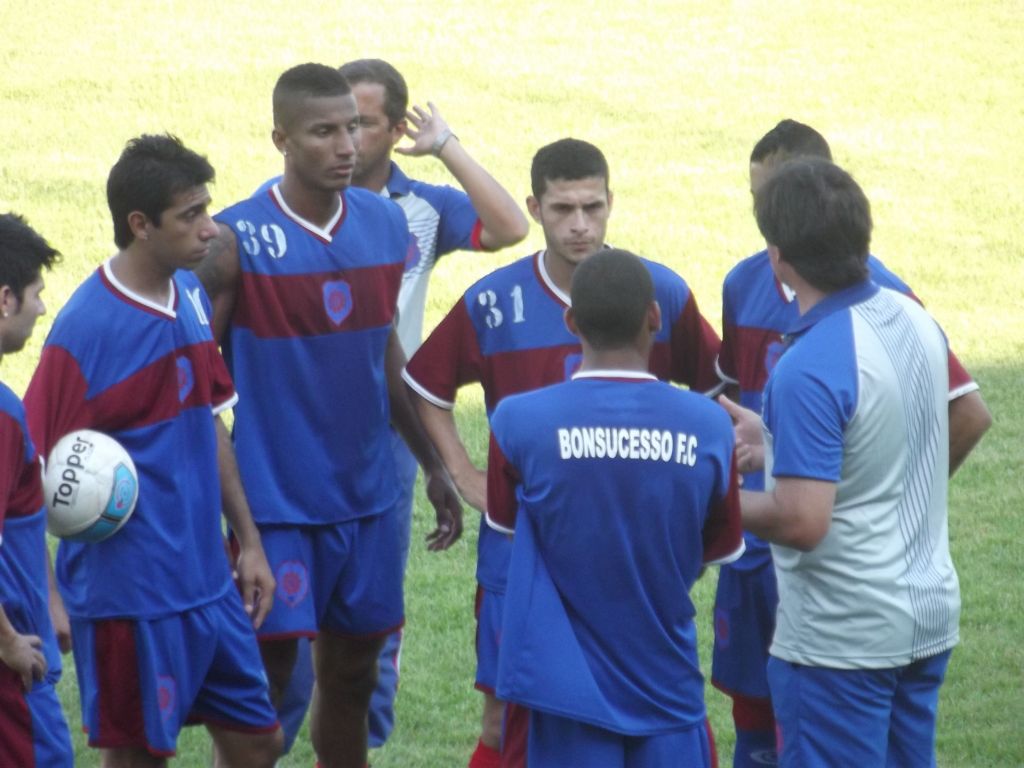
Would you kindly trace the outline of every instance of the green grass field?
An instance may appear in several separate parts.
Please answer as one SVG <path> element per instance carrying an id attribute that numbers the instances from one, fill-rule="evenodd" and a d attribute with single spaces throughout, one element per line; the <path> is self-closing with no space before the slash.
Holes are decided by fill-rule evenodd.
<path id="1" fill-rule="evenodd" d="M 0 5 L 0 210 L 19 210 L 66 255 L 46 292 L 52 314 L 84 276 L 114 250 L 104 194 L 106 175 L 127 139 L 142 132 L 172 131 L 209 157 L 219 172 L 214 205 L 228 205 L 281 169 L 270 139 L 270 91 L 279 72 L 303 60 L 335 64 L 363 55 L 388 58 L 406 74 L 414 101 L 435 100 L 466 147 L 520 199 L 528 195 L 528 162 L 538 146 L 568 134 L 590 140 L 606 150 L 616 196 L 609 241 L 671 265 L 690 282 L 705 314 L 718 324 L 721 280 L 733 262 L 761 247 L 750 209 L 745 164 L 754 141 L 784 116 L 813 124 L 830 139 L 836 159 L 858 178 L 874 206 L 874 250 L 923 297 L 982 386 L 996 425 L 951 485 L 951 530 L 963 592 L 962 636 L 942 695 L 938 740 L 940 766 L 1024 766 L 1024 625 L 1020 570 L 1024 557 L 1023 409 L 1016 396 L 1024 384 L 1024 211 L 1018 180 L 1024 160 L 1024 55 L 1021 0 L 961 3 L 734 0 L 730 2 L 543 3 L 481 2 L 371 4 L 255 2 L 10 2 Z M 371 757 L 375 768 L 464 766 L 476 739 L 479 702 L 471 687 L 474 534 L 445 554 L 413 551 L 408 578 L 408 634 L 397 729 L 390 743 Z M 490 256 L 458 255 L 441 264 L 434 279 L 427 319 L 430 328 L 473 279 L 541 244 L 536 226 L 524 247 Z M 478 392 L 465 391 L 457 413 L 478 457 L 484 457 L 486 429 Z M 49 322 L 43 322 L 28 350 L 3 361 L 2 378 L 23 393 Z M 709 690 L 708 702 L 724 765 L 731 764 L 731 726 L 725 697 Z M 203 765 L 208 757 L 208 738 L 193 729 L 181 738 L 179 766 Z M 73 669 L 62 684 L 82 766 L 98 763 L 80 740 Z M 705 652 L 715 575 L 711 573 L 696 588 Z M 405 162 L 405 169 L 429 181 L 447 180 L 439 162 L 423 159 Z M 283 765 L 313 765 L 305 735 Z M 419 531 L 426 531 L 428 514 L 420 508 Z"/>

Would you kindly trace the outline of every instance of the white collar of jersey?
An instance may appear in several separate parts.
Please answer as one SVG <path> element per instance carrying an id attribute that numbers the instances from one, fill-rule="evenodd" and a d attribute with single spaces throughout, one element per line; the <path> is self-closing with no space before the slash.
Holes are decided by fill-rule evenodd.
<path id="1" fill-rule="evenodd" d="M 271 193 L 283 212 L 296 223 L 318 237 L 329 242 L 333 239 L 332 232 L 345 212 L 345 202 L 344 195 L 339 193 L 340 203 L 335 213 L 324 228 L 312 223 L 298 215 L 288 206 L 279 190 L 279 183 L 275 183 L 271 188 Z"/>
<path id="2" fill-rule="evenodd" d="M 788 303 L 792 303 L 795 299 L 796 295 L 792 288 L 785 283 L 780 280 L 779 284 L 781 287 L 783 294 L 785 298 Z"/>
<path id="3" fill-rule="evenodd" d="M 118 280 L 110 266 L 113 257 L 109 257 L 102 265 L 103 272 L 110 283 L 122 294 L 136 303 L 140 304 L 172 318 L 177 317 L 174 309 L 176 302 L 176 286 L 174 280 L 170 280 L 169 298 L 166 305 L 161 305 L 149 299 L 134 292 Z"/>
<path id="4" fill-rule="evenodd" d="M 632 370 L 604 369 L 596 369 L 594 370 L 578 371 L 571 376 L 573 380 L 585 378 L 604 378 L 646 380 L 650 380 L 657 381 L 657 377 L 648 372 Z"/>
<path id="5" fill-rule="evenodd" d="M 542 280 L 547 287 L 552 292 L 567 306 L 571 306 L 571 297 L 558 287 L 551 278 L 546 269 L 545 260 L 546 250 L 541 250 L 537 255 L 538 270 Z"/>

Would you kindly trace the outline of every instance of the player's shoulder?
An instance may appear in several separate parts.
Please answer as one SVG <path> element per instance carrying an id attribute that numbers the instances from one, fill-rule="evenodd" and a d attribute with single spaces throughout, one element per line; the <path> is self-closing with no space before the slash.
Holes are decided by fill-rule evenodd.
<path id="1" fill-rule="evenodd" d="M 534 253 L 515 260 L 492 271 L 480 278 L 465 291 L 464 298 L 473 299 L 483 290 L 492 290 L 504 287 L 511 284 L 522 284 L 536 278 L 536 260 L 540 254 Z"/>
<path id="2" fill-rule="evenodd" d="M 762 250 L 737 262 L 726 275 L 724 282 L 725 287 L 749 285 L 753 281 L 759 282 L 765 278 L 766 274 L 771 275 L 771 266 L 767 250 Z"/>
<path id="3" fill-rule="evenodd" d="M 385 221 L 391 225 L 397 227 L 403 232 L 407 232 L 407 226 L 405 214 L 397 203 L 372 191 L 358 187 L 348 187 L 343 192 L 346 209 L 346 218 L 354 219 L 366 224 Z"/>
<path id="4" fill-rule="evenodd" d="M 0 413 L 5 413 L 13 417 L 20 422 L 24 422 L 24 407 L 20 399 L 4 382 L 0 381 Z"/>

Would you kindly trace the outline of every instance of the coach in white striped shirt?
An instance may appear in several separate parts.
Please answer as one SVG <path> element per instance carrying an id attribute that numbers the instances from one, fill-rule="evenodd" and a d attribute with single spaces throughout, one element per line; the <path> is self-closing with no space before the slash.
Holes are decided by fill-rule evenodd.
<path id="1" fill-rule="evenodd" d="M 801 316 L 786 338 L 787 348 L 770 374 L 763 398 L 765 493 L 742 493 L 744 527 L 771 542 L 779 588 L 779 606 L 768 671 L 783 766 L 933 766 L 937 700 L 952 647 L 958 642 L 959 586 L 948 548 L 947 501 L 949 455 L 947 343 L 940 329 L 921 307 L 908 298 L 870 282 L 866 266 L 871 230 L 870 204 L 849 174 L 825 160 L 799 160 L 783 165 L 756 194 L 755 211 L 777 278 L 795 291 Z M 740 462 L 757 460 L 759 437 L 738 407 L 728 406 L 738 420 Z"/>

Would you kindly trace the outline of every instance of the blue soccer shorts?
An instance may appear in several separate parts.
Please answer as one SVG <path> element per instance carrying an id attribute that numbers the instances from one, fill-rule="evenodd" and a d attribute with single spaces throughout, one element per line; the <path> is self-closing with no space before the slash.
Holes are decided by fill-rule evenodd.
<path id="1" fill-rule="evenodd" d="M 153 620 L 112 619 L 108 620 L 72 620 L 72 636 L 81 697 L 83 728 L 88 732 L 90 746 L 101 748 L 142 748 L 157 756 L 173 756 L 178 735 L 184 724 L 203 723 L 239 732 L 268 733 L 278 728 L 276 713 L 270 703 L 268 685 L 256 639 L 238 593 L 233 589 L 214 602 L 178 614 Z"/>
<path id="2" fill-rule="evenodd" d="M 22 768 L 73 768 L 74 757 L 69 730 L 63 714 L 54 681 L 49 676 L 34 683 L 30 691 L 25 691 L 20 677 L 12 670 L 0 661 L 0 766 L 18 766 Z"/>
<path id="3" fill-rule="evenodd" d="M 263 547 L 277 583 L 273 607 L 258 633 L 261 640 L 287 639 L 304 636 L 313 637 L 321 630 L 352 637 L 373 637 L 385 635 L 401 627 L 404 621 L 402 574 L 402 550 L 399 532 L 400 517 L 394 509 L 386 513 L 330 525 L 314 526 L 260 525 Z"/>
<path id="4" fill-rule="evenodd" d="M 947 651 L 902 667 L 872 670 L 851 670 L 804 666 L 774 658 L 769 661 L 768 674 L 776 717 L 780 767 L 827 768 L 838 765 L 865 766 L 887 766 L 891 768 L 934 768 L 936 719 L 939 692 L 951 653 Z"/>
<path id="5" fill-rule="evenodd" d="M 715 759 L 706 724 L 701 723 L 681 731 L 650 736 L 627 736 L 563 717 L 530 711 L 527 765 L 531 768 L 563 768 L 567 766 L 599 766 L 603 768 L 649 768 L 653 766 L 684 766 L 688 768 L 714 768 Z"/>
<path id="6" fill-rule="evenodd" d="M 712 664 L 712 684 L 726 693 L 756 698 L 768 698 L 770 694 L 766 673 L 768 653 L 775 627 L 775 613 L 778 601 L 777 587 L 773 564 L 768 560 L 762 566 L 748 570 L 725 566 L 720 567 L 714 609 L 714 642 Z"/>
<path id="7" fill-rule="evenodd" d="M 477 668 L 475 682 L 475 689 L 493 695 L 497 684 L 498 656 L 501 637 L 502 616 L 504 605 L 504 595 L 488 590 L 478 584 L 476 596 L 475 613 L 477 622 L 476 643 Z"/>

